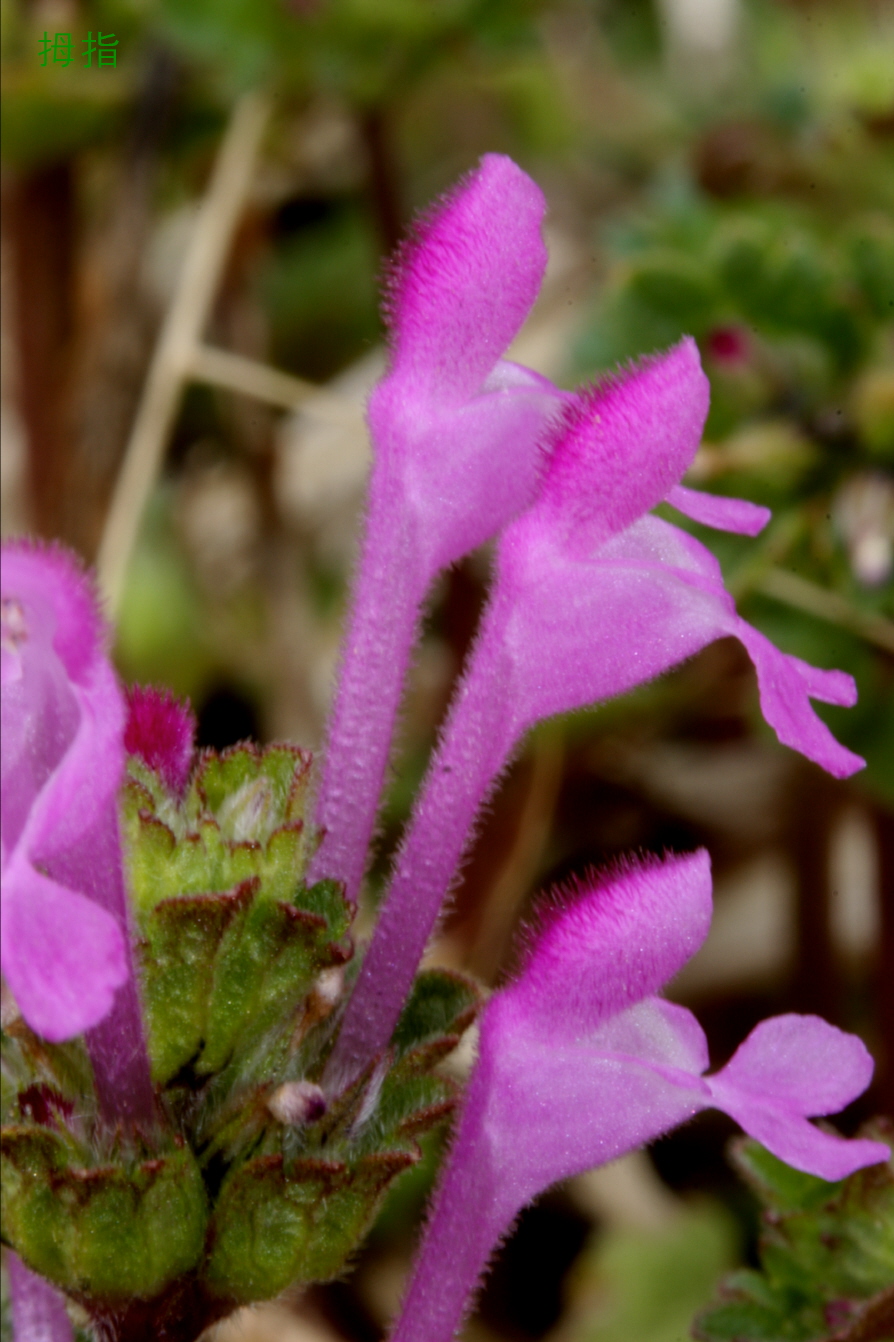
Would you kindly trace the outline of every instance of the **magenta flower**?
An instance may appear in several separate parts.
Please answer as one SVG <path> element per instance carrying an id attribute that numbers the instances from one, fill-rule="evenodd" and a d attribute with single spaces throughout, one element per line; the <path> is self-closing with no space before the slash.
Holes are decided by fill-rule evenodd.
<path id="1" fill-rule="evenodd" d="M 492 1250 L 527 1202 L 555 1182 L 611 1160 L 655 1138 L 706 1107 L 723 1109 L 784 1162 L 823 1178 L 837 1181 L 860 1167 L 889 1159 L 886 1145 L 868 1140 L 846 1140 L 816 1128 L 807 1117 L 835 1112 L 861 1092 L 870 1081 L 873 1063 L 861 1041 L 812 1016 L 785 1015 L 758 1024 L 722 1071 L 709 1077 L 706 1039 L 693 1014 L 655 995 L 703 942 L 710 922 L 711 892 L 709 856 L 704 852 L 625 868 L 603 881 L 589 881 L 572 902 L 549 916 L 517 979 L 491 999 L 482 1017 L 478 1060 L 468 1087 L 462 1116 L 393 1336 L 393 1342 L 446 1342 L 455 1335 Z"/>
<path id="2" fill-rule="evenodd" d="M 569 398 L 535 373 L 499 359 L 524 322 L 539 290 L 547 259 L 539 229 L 546 205 L 538 186 L 506 157 L 490 154 L 421 227 L 417 237 L 396 260 L 388 305 L 392 342 L 390 371 L 373 393 L 368 410 L 375 459 L 368 494 L 365 531 L 317 802 L 316 820 L 326 831 L 310 876 L 344 879 L 350 899 L 356 897 L 363 875 L 402 687 L 419 626 L 421 605 L 436 573 L 493 535 L 533 498 L 541 462 L 539 445 L 545 426 Z"/>
<path id="3" fill-rule="evenodd" d="M 195 719 L 188 701 L 181 702 L 167 689 L 151 686 L 133 686 L 127 692 L 128 715 L 124 733 L 124 744 L 127 755 L 140 757 L 149 768 L 159 773 L 169 788 L 178 795 L 183 792 L 192 767 L 195 733 Z"/>
<path id="4" fill-rule="evenodd" d="M 337 1088 L 385 1049 L 482 804 L 524 733 L 540 719 L 600 702 L 657 676 L 723 635 L 734 634 L 744 643 L 756 666 L 763 714 L 781 740 L 841 777 L 864 763 L 835 740 L 811 707 L 809 697 L 850 705 L 856 698 L 853 680 L 842 672 L 818 670 L 777 650 L 763 635 L 738 617 L 715 558 L 696 539 L 647 512 L 663 500 L 704 524 L 754 534 L 770 514 L 750 503 L 696 493 L 677 484 L 695 456 L 708 406 L 708 387 L 693 340 L 686 339 L 661 358 L 652 359 L 569 406 L 534 503 L 506 527 L 500 539 L 491 599 L 420 796 L 329 1066 L 329 1083 Z"/>
<path id="5" fill-rule="evenodd" d="M 2 577 L 2 969 L 24 1018 L 35 1031 L 52 1041 L 64 1040 L 97 1024 L 110 1011 L 115 993 L 128 976 L 123 907 L 110 909 L 89 851 L 112 809 L 123 770 L 124 701 L 102 646 L 103 630 L 89 582 L 63 551 L 13 543 L 3 548 Z"/>

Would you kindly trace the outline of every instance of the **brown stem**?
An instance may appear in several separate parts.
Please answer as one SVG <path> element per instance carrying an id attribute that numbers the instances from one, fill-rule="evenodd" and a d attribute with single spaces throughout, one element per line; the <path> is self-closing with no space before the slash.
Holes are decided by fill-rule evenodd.
<path id="1" fill-rule="evenodd" d="M 29 520 L 36 531 L 47 537 L 59 536 L 62 505 L 66 496 L 67 448 L 63 427 L 69 357 L 74 321 L 75 201 L 72 161 L 66 159 L 13 176 L 4 193 L 4 225 L 9 241 L 14 281 L 13 318 L 16 335 L 20 410 L 27 435 L 27 484 Z"/>
<path id="2" fill-rule="evenodd" d="M 133 112 L 131 128 L 119 158 L 117 182 L 97 248 L 92 318 L 78 341 L 77 364 L 72 377 L 72 477 L 78 488 L 71 490 L 64 520 L 64 532 L 91 561 L 95 557 L 108 501 L 140 394 L 157 322 L 142 287 L 142 266 L 152 220 L 153 194 L 162 139 L 171 114 L 179 73 L 173 59 L 162 49 L 151 56 Z"/>
<path id="3" fill-rule="evenodd" d="M 831 933 L 831 898 L 830 851 L 834 822 L 844 800 L 839 787 L 818 768 L 805 762 L 797 772 L 791 834 L 791 845 L 797 877 L 798 961 L 793 987 L 798 1011 L 817 1013 L 834 1023 L 840 1018 L 841 998 L 840 974 Z"/>
<path id="4" fill-rule="evenodd" d="M 876 1105 L 883 1113 L 894 1115 L 894 814 L 886 807 L 876 805 L 872 812 L 876 835 L 879 867 L 879 888 L 881 919 L 880 943 L 875 988 L 877 1023 L 883 1043 L 883 1059 L 873 1088 Z"/>
<path id="5" fill-rule="evenodd" d="M 361 121 L 361 129 L 368 155 L 371 199 L 384 255 L 389 255 L 395 250 L 402 236 L 402 214 L 397 171 L 391 138 L 389 134 L 387 113 L 382 107 L 368 109 Z"/>
<path id="6" fill-rule="evenodd" d="M 176 1280 L 162 1295 L 151 1300 L 132 1300 L 118 1309 L 95 1311 L 95 1302 L 82 1301 L 91 1315 L 97 1342 L 196 1342 L 205 1330 L 229 1315 L 235 1307 L 210 1296 L 193 1274 Z"/>
<path id="7" fill-rule="evenodd" d="M 894 1334 L 894 1287 L 891 1287 L 872 1298 L 863 1308 L 857 1320 L 843 1331 L 834 1335 L 830 1342 L 889 1342 Z"/>

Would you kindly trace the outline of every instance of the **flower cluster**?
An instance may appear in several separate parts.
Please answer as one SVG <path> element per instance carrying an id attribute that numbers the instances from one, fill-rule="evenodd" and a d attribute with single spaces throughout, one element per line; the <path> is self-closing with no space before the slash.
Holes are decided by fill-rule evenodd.
<path id="1" fill-rule="evenodd" d="M 501 358 L 533 305 L 545 270 L 542 193 L 508 158 L 491 155 L 426 221 L 395 264 L 389 298 L 391 364 L 368 407 L 374 455 L 361 553 L 313 817 L 303 814 L 309 759 L 291 747 L 195 757 L 190 713 L 163 693 L 133 691 L 127 704 L 102 648 L 103 628 L 86 578 L 62 551 L 15 543 L 3 552 L 3 971 L 27 1029 L 18 1031 L 16 1065 L 49 1068 L 54 1080 L 23 1088 L 9 1133 L 10 1240 L 22 1256 L 12 1273 L 17 1320 L 44 1311 L 47 1337 L 64 1339 L 67 1325 L 35 1268 L 89 1306 L 111 1337 L 191 1336 L 236 1304 L 339 1271 L 390 1180 L 418 1156 L 411 1136 L 444 1117 L 454 1094 L 431 1070 L 475 1012 L 475 990 L 455 976 L 416 973 L 486 799 L 527 731 L 544 718 L 600 702 L 655 677 L 722 635 L 739 637 L 756 667 L 762 711 L 781 741 L 842 778 L 863 763 L 834 739 L 809 702 L 854 703 L 853 681 L 783 654 L 738 616 L 715 559 L 696 539 L 651 513 L 662 502 L 708 526 L 755 535 L 769 515 L 751 503 L 699 494 L 680 485 L 699 445 L 709 390 L 692 340 L 574 395 Z M 836 1112 L 867 1086 L 873 1065 L 862 1043 L 813 1017 L 781 1016 L 760 1024 L 721 1071 L 709 1075 L 705 1037 L 693 1015 L 658 995 L 706 937 L 711 913 L 710 862 L 703 851 L 589 876 L 552 905 L 516 976 L 482 1011 L 479 1053 L 394 1339 L 445 1342 L 456 1333 L 493 1248 L 525 1203 L 552 1183 L 645 1143 L 707 1106 L 722 1109 L 784 1161 L 828 1180 L 889 1157 L 882 1143 L 833 1137 L 807 1119 Z M 362 880 L 400 699 L 428 590 L 439 571 L 496 535 L 491 598 L 416 804 L 362 968 L 349 992 L 342 967 L 352 954 L 348 926 Z M 97 1199 L 126 1187 L 136 1238 L 156 1256 L 129 1275 L 130 1296 L 104 1267 L 109 1241 L 86 1212 L 74 1240 L 41 1196 L 41 1169 L 84 1188 L 87 1164 Z M 72 1058 L 35 1049 L 33 1035 L 57 1045 L 85 1033 L 99 1108 L 90 1134 L 54 1087 Z M 166 1203 L 176 1188 L 180 1211 L 165 1227 Z M 124 1142 L 127 1168 L 114 1166 L 115 1142 Z"/>

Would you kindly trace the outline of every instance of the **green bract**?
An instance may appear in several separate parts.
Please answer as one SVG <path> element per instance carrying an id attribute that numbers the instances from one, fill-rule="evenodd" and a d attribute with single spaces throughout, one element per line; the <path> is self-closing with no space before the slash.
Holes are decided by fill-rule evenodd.
<path id="1" fill-rule="evenodd" d="M 119 1159 L 117 1163 L 91 1164 L 88 1152 L 79 1160 L 62 1134 L 31 1123 L 6 1127 L 3 1138 L 4 1232 L 32 1267 L 75 1297 L 100 1298 L 111 1302 L 153 1297 L 175 1278 L 193 1268 L 201 1257 L 207 1217 L 207 1200 L 200 1172 L 192 1153 L 184 1147 L 167 1155 L 144 1160 Z"/>
<path id="2" fill-rule="evenodd" d="M 454 1102 L 454 1084 L 435 1070 L 475 1014 L 477 990 L 460 976 L 438 971 L 420 975 L 394 1036 L 389 1055 L 328 1106 L 319 1085 L 352 972 L 351 909 L 336 882 L 304 883 L 304 868 L 314 846 L 302 816 L 310 759 L 296 748 L 242 748 L 201 755 L 182 800 L 139 760 L 133 760 L 122 793 L 122 818 L 152 1074 L 159 1100 L 154 1131 L 105 1131 L 99 1118 L 83 1043 L 48 1046 L 16 1019 L 3 1036 L 3 1236 L 29 1265 L 135 1341 L 184 1318 L 207 1322 L 244 1303 L 269 1298 L 292 1284 L 337 1275 L 367 1229 L 390 1182 L 420 1158 L 415 1136 L 442 1122 Z"/>

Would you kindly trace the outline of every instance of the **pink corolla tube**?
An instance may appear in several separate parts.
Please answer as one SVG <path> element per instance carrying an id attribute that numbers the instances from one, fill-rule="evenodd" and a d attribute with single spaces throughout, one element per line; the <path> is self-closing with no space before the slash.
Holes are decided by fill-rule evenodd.
<path id="1" fill-rule="evenodd" d="M 537 185 L 507 157 L 490 153 L 421 225 L 416 238 L 397 256 L 387 306 L 392 349 L 388 373 L 372 393 L 368 413 L 374 459 L 367 500 L 364 533 L 323 762 L 314 819 L 325 831 L 309 877 L 343 879 L 349 899 L 355 900 L 363 877 L 401 692 L 420 625 L 422 604 L 436 574 L 491 537 L 532 500 L 543 461 L 542 442 L 546 428 L 570 397 L 536 374 L 500 358 L 525 321 L 539 290 L 547 261 L 540 228 L 546 205 Z"/>
<path id="2" fill-rule="evenodd" d="M 605 701 L 659 675 L 719 637 L 732 633 L 744 643 L 756 667 L 762 711 L 780 739 L 839 777 L 856 771 L 864 762 L 838 743 L 810 706 L 810 697 L 850 705 L 857 698 L 853 680 L 842 672 L 818 670 L 782 652 L 738 616 L 715 558 L 695 538 L 648 512 L 662 501 L 709 525 L 754 535 L 770 514 L 748 502 L 701 495 L 678 484 L 698 449 L 710 393 L 694 341 L 685 339 L 666 354 L 643 363 L 567 406 L 533 504 L 505 527 L 498 544 L 491 598 L 408 827 L 370 945 L 327 1070 L 327 1085 L 337 1090 L 386 1048 L 482 805 L 525 732 L 543 718 Z"/>
<path id="3" fill-rule="evenodd" d="M 30 1271 L 15 1253 L 9 1251 L 7 1257 L 10 1291 L 10 1301 L 14 1342 L 74 1342 L 74 1332 L 66 1310 L 63 1296 L 42 1277 Z"/>
<path id="4" fill-rule="evenodd" d="M 553 1183 L 609 1161 L 656 1138 L 705 1108 L 721 1108 L 785 1163 L 833 1181 L 891 1156 L 886 1144 L 863 1139 L 847 1140 L 816 1128 L 807 1117 L 835 1113 L 866 1088 L 873 1063 L 862 1042 L 813 1016 L 785 1015 L 759 1023 L 721 1071 L 709 1076 L 705 1035 L 692 1013 L 655 995 L 697 949 L 707 934 L 711 913 L 710 863 L 706 851 L 687 856 L 629 865 L 600 880 L 590 879 L 548 917 L 516 980 L 492 998 L 483 1012 L 478 1055 L 463 1109 L 391 1342 L 449 1342 L 459 1330 L 492 1251 L 526 1203 Z"/>
<path id="5" fill-rule="evenodd" d="M 129 963 L 127 912 L 117 814 L 117 792 L 124 768 L 124 699 L 104 649 L 104 630 L 92 589 L 73 556 L 60 549 L 15 542 L 2 549 L 2 901 L 2 970 L 26 1023 L 46 1040 L 61 1041 L 86 1031 L 101 1105 L 108 1116 L 150 1116 L 153 1103 L 136 990 Z"/>

